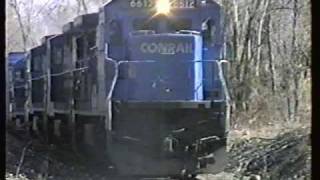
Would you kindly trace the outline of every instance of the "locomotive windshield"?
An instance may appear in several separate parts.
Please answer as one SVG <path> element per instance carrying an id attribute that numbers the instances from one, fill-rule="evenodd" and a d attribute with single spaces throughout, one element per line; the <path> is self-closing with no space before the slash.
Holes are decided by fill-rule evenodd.
<path id="1" fill-rule="evenodd" d="M 188 30 L 192 29 L 192 21 L 189 19 L 176 19 L 178 20 L 174 20 L 168 21 L 168 29 L 171 30 L 177 31 L 182 30 Z"/>
<path id="2" fill-rule="evenodd" d="M 135 19 L 132 24 L 133 26 L 133 30 L 137 31 L 140 30 L 150 30 L 157 31 L 159 28 L 160 23 L 163 23 L 167 32 L 173 32 L 181 30 L 188 30 L 192 29 L 192 20 L 190 19 L 163 19 L 155 18 L 153 19 Z"/>
<path id="3" fill-rule="evenodd" d="M 157 23 L 156 21 L 151 19 L 152 20 L 142 19 L 137 19 L 133 21 L 133 29 L 136 30 L 152 30 L 156 31 L 157 29 L 158 24 Z"/>

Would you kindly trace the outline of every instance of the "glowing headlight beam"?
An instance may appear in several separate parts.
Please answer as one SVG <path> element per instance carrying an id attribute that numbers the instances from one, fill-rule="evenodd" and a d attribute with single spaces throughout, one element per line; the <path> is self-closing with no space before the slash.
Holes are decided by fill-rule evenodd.
<path id="1" fill-rule="evenodd" d="M 156 5 L 157 14 L 168 14 L 170 11 L 171 7 L 170 0 L 157 0 Z"/>

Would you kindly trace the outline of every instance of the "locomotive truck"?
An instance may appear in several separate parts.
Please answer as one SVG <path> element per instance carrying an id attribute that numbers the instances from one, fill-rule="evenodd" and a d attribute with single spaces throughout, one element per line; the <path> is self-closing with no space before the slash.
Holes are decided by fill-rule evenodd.
<path id="1" fill-rule="evenodd" d="M 14 124 L 16 128 L 26 127 L 34 134 L 40 134 L 48 142 L 57 144 L 85 154 L 107 160 L 112 168 L 121 175 L 130 176 L 161 176 L 194 175 L 200 173 L 216 173 L 222 170 L 226 163 L 226 144 L 228 132 L 229 97 L 224 76 L 227 62 L 224 58 L 226 53 L 223 7 L 213 0 L 113 0 L 100 8 L 98 13 L 87 14 L 76 17 L 73 21 L 64 25 L 61 34 L 51 35 L 44 37 L 41 44 L 26 53 L 13 52 L 8 55 L 10 78 L 8 86 L 10 94 L 11 119 L 7 124 Z"/>

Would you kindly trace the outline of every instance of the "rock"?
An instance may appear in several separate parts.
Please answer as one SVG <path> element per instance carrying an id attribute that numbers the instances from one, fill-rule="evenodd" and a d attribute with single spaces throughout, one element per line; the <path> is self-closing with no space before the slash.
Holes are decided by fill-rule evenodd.
<path id="1" fill-rule="evenodd" d="M 233 173 L 221 172 L 221 173 L 213 175 L 204 174 L 200 175 L 199 174 L 196 178 L 200 180 L 233 180 L 235 178 Z"/>
<path id="2" fill-rule="evenodd" d="M 308 160 L 311 156 L 311 147 L 308 145 L 309 137 L 308 131 L 301 129 L 297 129 L 297 130 L 284 134 L 278 136 L 272 139 L 254 138 L 237 142 L 231 146 L 230 153 L 230 162 L 228 168 L 227 168 L 229 172 L 235 172 L 249 177 L 252 174 L 262 174 L 254 179 L 287 179 L 299 174 L 303 174 L 311 178 L 311 169 L 309 166 Z"/>

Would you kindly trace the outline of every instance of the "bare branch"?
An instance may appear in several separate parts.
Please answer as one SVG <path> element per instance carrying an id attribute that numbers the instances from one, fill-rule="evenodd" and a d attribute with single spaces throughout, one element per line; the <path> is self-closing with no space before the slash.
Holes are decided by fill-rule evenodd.
<path id="1" fill-rule="evenodd" d="M 16 171 L 16 177 L 18 177 L 20 170 L 24 160 L 25 154 L 25 153 L 28 148 L 32 143 L 32 141 L 29 141 L 28 143 L 23 149 L 20 159 L 19 164 Z"/>

